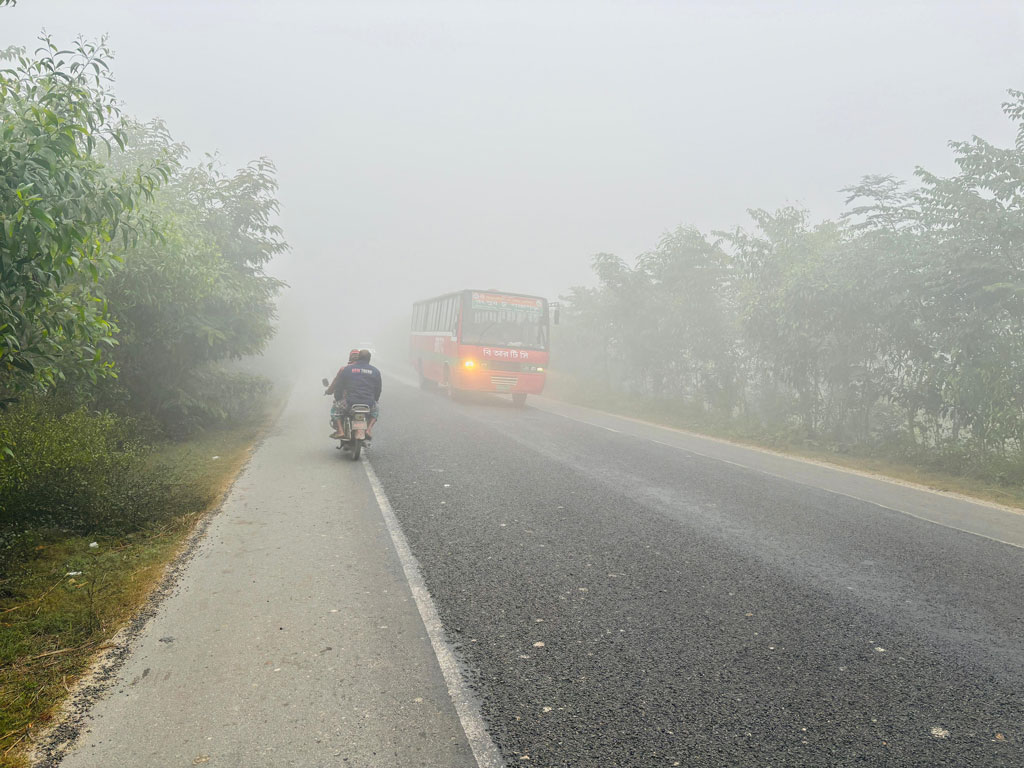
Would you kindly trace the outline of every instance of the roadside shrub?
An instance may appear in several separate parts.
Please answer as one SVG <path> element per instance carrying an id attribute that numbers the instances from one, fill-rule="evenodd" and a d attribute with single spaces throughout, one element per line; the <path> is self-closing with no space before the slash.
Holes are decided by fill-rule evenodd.
<path id="1" fill-rule="evenodd" d="M 182 483 L 167 467 L 157 466 L 150 458 L 150 451 L 133 420 L 80 407 L 63 411 L 57 403 L 41 398 L 19 403 L 0 415 L 0 442 L 13 447 L 13 455 L 0 459 L 0 573 L 11 556 L 24 549 L 39 533 L 54 530 L 84 535 L 102 531 L 109 534 L 132 530 L 170 513 L 168 507 Z"/>
<path id="2" fill-rule="evenodd" d="M 272 386 L 271 382 L 262 377 L 239 371 L 230 371 L 215 366 L 196 371 L 185 385 L 170 392 L 154 414 L 168 435 L 181 438 L 213 426 L 234 426 L 260 418 Z"/>

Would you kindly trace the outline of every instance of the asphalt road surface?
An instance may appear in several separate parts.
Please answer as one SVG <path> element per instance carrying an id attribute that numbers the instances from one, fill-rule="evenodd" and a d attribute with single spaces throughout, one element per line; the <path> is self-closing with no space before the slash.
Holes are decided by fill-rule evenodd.
<path id="1" fill-rule="evenodd" d="M 1024 766 L 1024 549 L 845 496 L 624 433 L 629 424 L 595 426 L 489 397 L 453 404 L 437 394 L 392 384 L 384 408 L 390 432 L 370 456 L 454 643 L 467 663 L 493 737 L 509 763 L 547 766 Z M 994 512 L 1004 523 L 999 536 L 1024 543 L 1024 516 Z M 933 507 L 946 508 L 952 500 L 932 495 Z M 845 477 L 859 493 L 865 479 Z"/>
<path id="2" fill-rule="evenodd" d="M 65 766 L 476 766 L 459 697 L 428 635 L 429 625 L 401 552 L 406 540 L 478 712 L 508 766 L 1023 766 L 1024 756 L 1024 516 L 545 401 L 521 410 L 494 396 L 456 403 L 390 379 L 385 384 L 382 421 L 369 461 L 380 487 L 373 488 L 363 463 L 346 462 L 326 438 L 325 402 L 316 389 L 298 390 L 274 432 L 255 455 L 178 586 L 138 639 L 108 694 L 92 708 L 87 731 Z M 397 549 L 375 492 L 382 492 L 405 536 Z"/>

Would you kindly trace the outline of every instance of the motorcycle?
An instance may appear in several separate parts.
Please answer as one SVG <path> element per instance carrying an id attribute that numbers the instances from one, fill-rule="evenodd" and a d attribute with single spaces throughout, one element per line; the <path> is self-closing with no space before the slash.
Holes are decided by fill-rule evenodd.
<path id="1" fill-rule="evenodd" d="M 358 460 L 364 446 L 367 442 L 366 433 L 371 411 L 371 406 L 363 404 L 352 404 L 342 418 L 342 437 L 338 439 L 338 444 L 337 448 L 348 454 L 353 461 Z M 321 381 L 325 387 L 329 387 L 329 382 L 326 378 Z"/>

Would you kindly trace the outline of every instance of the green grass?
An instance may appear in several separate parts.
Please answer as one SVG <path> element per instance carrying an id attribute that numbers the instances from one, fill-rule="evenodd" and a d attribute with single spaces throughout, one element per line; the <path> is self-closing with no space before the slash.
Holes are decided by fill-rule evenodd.
<path id="1" fill-rule="evenodd" d="M 34 733 L 47 725 L 79 676 L 86 670 L 95 655 L 141 606 L 199 518 L 218 503 L 243 464 L 265 424 L 207 432 L 184 443 L 161 446 L 150 459 L 157 465 L 170 468 L 190 481 L 181 493 L 175 515 L 131 533 L 116 536 L 43 534 L 31 555 L 0 582 L 0 766 L 23 767 Z"/>
<path id="2" fill-rule="evenodd" d="M 781 430 L 773 431 L 760 425 L 744 424 L 705 413 L 700 409 L 663 399 L 607 392 L 585 386 L 568 376 L 551 376 L 545 394 L 553 398 L 665 426 L 689 431 L 754 447 L 767 449 L 917 484 L 945 492 L 955 493 L 1024 510 L 1024 461 L 1019 457 L 975 456 L 932 453 L 923 448 L 908 452 L 905 446 L 884 446 L 873 448 L 831 444 L 825 439 L 807 440 Z"/>

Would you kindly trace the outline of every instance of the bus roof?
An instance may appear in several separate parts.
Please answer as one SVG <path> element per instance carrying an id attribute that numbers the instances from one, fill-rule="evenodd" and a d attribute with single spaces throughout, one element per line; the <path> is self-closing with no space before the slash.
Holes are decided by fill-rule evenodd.
<path id="1" fill-rule="evenodd" d="M 546 302 L 546 298 L 541 296 L 511 291 L 507 291 L 494 289 L 461 289 L 425 299 L 413 302 L 417 304 L 434 301 L 456 295 L 474 292 L 483 293 L 488 293 L 528 298 L 539 299 Z"/>

